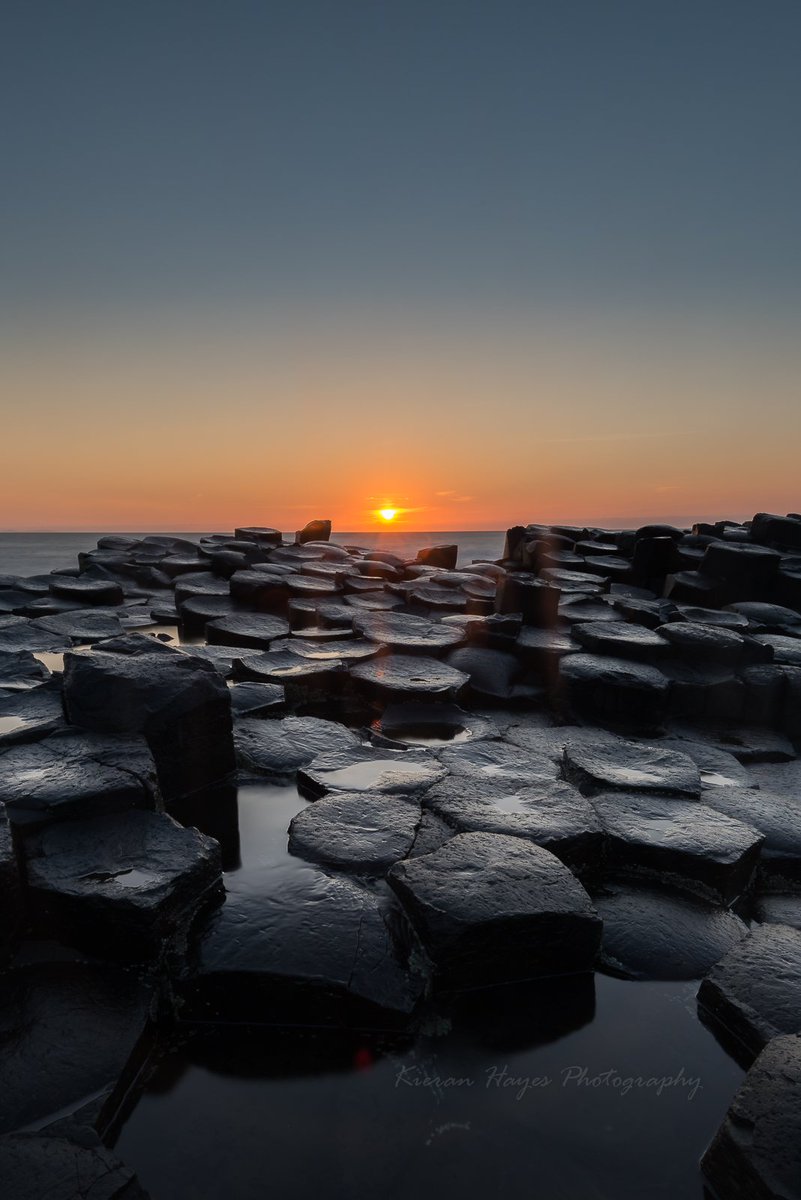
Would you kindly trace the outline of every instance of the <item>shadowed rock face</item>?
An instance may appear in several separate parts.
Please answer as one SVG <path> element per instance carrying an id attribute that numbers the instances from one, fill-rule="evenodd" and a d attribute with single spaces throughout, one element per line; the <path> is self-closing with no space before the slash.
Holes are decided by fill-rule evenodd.
<path id="1" fill-rule="evenodd" d="M 437 980 L 444 986 L 466 987 L 592 969 L 600 940 L 601 923 L 586 892 L 566 867 L 549 852 L 525 840 L 488 833 L 459 834 L 432 853 L 396 864 L 389 872 L 389 881 L 399 896 L 432 961 Z"/>
<path id="2" fill-rule="evenodd" d="M 719 788 L 704 791 L 704 803 L 730 817 L 750 825 L 765 837 L 761 850 L 758 871 L 759 886 L 767 890 L 782 891 L 801 890 L 801 798 L 791 794 L 781 796 L 763 789 Z"/>
<path id="3" fill-rule="evenodd" d="M 594 903 L 603 922 L 602 963 L 611 972 L 631 979 L 696 979 L 705 973 L 739 941 L 748 934 L 747 925 L 731 912 L 691 898 L 643 888 L 615 888 L 595 898 Z"/>
<path id="4" fill-rule="evenodd" d="M 668 656 L 669 646 L 664 637 L 642 625 L 614 621 L 591 622 L 574 625 L 572 632 L 575 639 L 590 651 L 610 654 L 622 658 L 645 662 L 653 662 Z"/>
<path id="5" fill-rule="evenodd" d="M 86 728 L 108 733 L 145 734 L 156 761 L 161 788 L 166 798 L 179 797 L 222 780 L 235 769 L 229 690 L 213 666 L 203 660 L 170 651 L 138 654 L 68 654 L 65 658 L 64 695 L 69 720 Z"/>
<path id="6" fill-rule="evenodd" d="M 703 981 L 697 995 L 702 1017 L 715 1029 L 719 1028 L 736 1039 L 743 1057 L 754 1056 L 767 1042 L 781 1034 L 801 1033 L 801 931 L 780 925 L 764 925 L 757 928 L 718 962 Z"/>
<path id="7" fill-rule="evenodd" d="M 3 1181 L 4 1195 L 10 1200 L 94 1200 L 147 1200 L 147 1195 L 139 1185 L 133 1172 L 104 1147 L 91 1130 L 81 1129 L 69 1136 L 12 1134 L 0 1138 L 0 1177 Z"/>
<path id="8" fill-rule="evenodd" d="M 721 1200 L 796 1200 L 801 1179 L 801 1105 L 797 1102 L 801 1088 L 801 1037 L 776 1037 L 762 1050 L 732 1102 L 725 1119 L 702 1160 L 702 1170 Z"/>
<path id="9" fill-rule="evenodd" d="M 663 726 L 668 710 L 669 681 L 663 673 L 655 667 L 618 658 L 610 658 L 589 654 L 570 654 L 562 661 L 560 673 L 560 685 L 564 699 L 579 712 L 597 719 L 602 723 L 623 723 L 635 729 L 654 729 Z"/>
<path id="10" fill-rule="evenodd" d="M 396 936 L 397 912 L 392 901 L 343 876 L 329 874 L 314 867 L 300 865 L 288 876 L 283 876 L 277 888 L 270 870 L 229 877 L 227 902 L 199 932 L 196 971 L 183 985 L 186 1018 L 229 1021 L 341 1023 L 383 1027 L 407 1020 L 422 993 L 422 980 L 409 972 L 403 942 Z"/>
<path id="11" fill-rule="evenodd" d="M 605 869 L 611 877 L 642 877 L 687 890 L 714 901 L 730 903 L 745 890 L 753 876 L 763 838 L 757 830 L 704 805 L 666 797 L 621 792 L 603 794 L 592 799 L 605 833 Z"/>
<path id="12" fill-rule="evenodd" d="M 220 848 L 217 842 L 193 829 L 185 829 L 166 814 L 131 812 L 53 825 L 26 843 L 28 897 L 33 917 L 45 931 L 58 931 L 68 943 L 84 946 L 113 958 L 136 960 L 158 953 L 165 941 L 184 931 L 197 909 L 215 893 L 222 900 Z"/>
<path id="13" fill-rule="evenodd" d="M 147 1029 L 152 993 L 136 977 L 116 968 L 85 963 L 57 963 L 15 969 L 0 976 L 0 1073 L 4 1082 L 0 1095 L 0 1132 L 16 1129 L 59 1115 L 64 1110 L 103 1094 L 101 1103 L 111 1108 L 121 1100 L 126 1083 L 126 1069 Z"/>

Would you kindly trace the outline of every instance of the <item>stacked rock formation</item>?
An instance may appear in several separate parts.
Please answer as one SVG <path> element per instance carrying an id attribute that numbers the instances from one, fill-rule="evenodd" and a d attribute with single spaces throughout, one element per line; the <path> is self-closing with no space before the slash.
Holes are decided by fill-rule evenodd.
<path id="1" fill-rule="evenodd" d="M 443 996 L 466 989 L 558 975 L 581 989 L 596 968 L 630 979 L 700 979 L 699 1016 L 751 1071 L 703 1164 L 719 1197 L 791 1195 L 798 1157 L 775 1149 L 800 1133 L 797 1046 L 801 1029 L 801 782 L 795 748 L 801 733 L 801 517 L 758 514 L 752 522 L 617 531 L 532 525 L 510 528 L 500 560 L 457 565 L 457 546 L 426 547 L 410 562 L 384 552 L 330 543 L 330 522 L 313 522 L 290 540 L 266 527 L 201 539 L 105 537 L 69 571 L 30 578 L 0 577 L 0 1001 L 12 1037 L 0 1049 L 14 1069 L 0 1106 L 0 1155 L 10 1178 L 32 1177 L 41 1191 L 77 1169 L 119 1180 L 119 1195 L 138 1196 L 135 1181 L 101 1144 L 147 1055 L 146 1045 L 181 1023 L 282 1021 L 410 1031 Z M 236 845 L 236 785 L 248 778 L 298 786 L 301 796 L 285 842 L 297 869 L 223 874 Z M 65 1125 L 46 1122 L 91 1094 L 100 1097 Z M 70 950 L 23 954 L 31 939 Z"/>

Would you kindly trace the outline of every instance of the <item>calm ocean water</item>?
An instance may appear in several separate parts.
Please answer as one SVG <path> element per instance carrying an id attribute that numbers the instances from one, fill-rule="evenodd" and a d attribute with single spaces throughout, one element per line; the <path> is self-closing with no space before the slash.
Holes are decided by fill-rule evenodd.
<path id="1" fill-rule="evenodd" d="M 0 574 L 31 575 L 76 566 L 78 553 L 93 548 L 102 533 L 81 532 L 77 533 L 0 533 Z M 380 549 L 405 557 L 413 557 L 419 548 L 438 543 L 456 543 L 459 547 L 459 561 L 466 564 L 474 560 L 498 559 L 503 551 L 504 531 L 403 532 L 376 530 L 368 532 L 336 532 L 331 539 L 340 543 Z M 173 535 L 197 540 L 201 533 L 178 532 Z M 126 531 L 125 536 L 144 537 L 145 533 L 130 533 Z"/>

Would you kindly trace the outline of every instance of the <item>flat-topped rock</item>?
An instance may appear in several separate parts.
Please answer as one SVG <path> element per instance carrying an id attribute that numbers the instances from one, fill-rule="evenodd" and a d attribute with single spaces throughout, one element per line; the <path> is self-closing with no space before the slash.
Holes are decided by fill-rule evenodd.
<path id="1" fill-rule="evenodd" d="M 691 623 L 696 623 L 743 632 L 748 629 L 748 618 L 738 612 L 733 611 L 702 607 L 686 604 L 677 604 L 677 608 L 682 620 Z"/>
<path id="2" fill-rule="evenodd" d="M 29 651 L 0 651 L 0 695 L 22 692 L 39 687 L 50 678 L 50 670 Z"/>
<path id="3" fill-rule="evenodd" d="M 602 824 L 606 839 L 605 868 L 611 877 L 654 879 L 667 886 L 689 891 L 709 900 L 729 903 L 736 899 L 749 884 L 756 868 L 763 837 L 756 829 L 702 804 L 660 796 L 619 792 L 593 797 L 593 804 Z"/>
<path id="4" fill-rule="evenodd" d="M 292 820 L 289 830 L 289 852 L 305 859 L 357 873 L 384 874 L 392 864 L 406 856 L 411 848 L 421 816 L 419 801 L 379 793 L 360 792 L 356 793 L 336 793 L 322 799 L 304 809 Z"/>
<path id="5" fill-rule="evenodd" d="M 699 1007 L 704 1018 L 714 1028 L 721 1028 L 739 1043 L 742 1055 L 755 1056 L 773 1037 L 801 1032 L 801 932 L 786 926 L 765 924 L 754 928 L 749 936 L 734 946 L 712 969 L 702 982 L 698 994 Z"/>
<path id="6" fill-rule="evenodd" d="M 236 722 L 234 733 L 238 762 L 247 770 L 266 775 L 278 783 L 291 781 L 299 769 L 323 754 L 347 751 L 361 746 L 358 736 L 339 723 L 311 717 L 288 716 L 282 720 L 241 719 Z"/>
<path id="7" fill-rule="evenodd" d="M 757 877 L 760 887 L 770 890 L 783 891 L 801 890 L 801 797 L 794 793 L 780 794 L 765 789 L 719 788 L 704 792 L 704 803 L 722 813 L 750 825 L 764 836 L 764 842 L 761 849 Z"/>
<path id="8" fill-rule="evenodd" d="M 60 688 L 50 681 L 36 687 L 12 692 L 4 695 L 0 690 L 0 750 L 12 744 L 39 740 L 57 731 L 67 729 L 63 710 Z"/>
<path id="9" fill-rule="evenodd" d="M 454 699 L 469 680 L 467 674 L 430 657 L 411 655 L 392 654 L 379 656 L 352 666 L 350 674 L 354 681 L 370 695 L 385 700 L 397 700 L 439 698 Z"/>
<path id="10" fill-rule="evenodd" d="M 301 656 L 290 651 L 273 651 L 248 656 L 233 662 L 233 679 L 274 684 L 283 687 L 290 703 L 301 700 L 311 693 L 333 694 L 340 690 L 347 674 L 344 662 L 339 658 L 315 659 Z"/>
<path id="11" fill-rule="evenodd" d="M 380 646 L 364 638 L 335 636 L 327 637 L 304 638 L 293 636 L 273 643 L 273 653 L 288 652 L 298 657 L 309 659 L 318 662 L 337 661 L 345 663 L 359 662 L 373 657 L 381 651 Z"/>
<path id="12" fill-rule="evenodd" d="M 801 626 L 801 612 L 781 606 L 757 601 L 744 601 L 729 605 L 728 609 L 747 619 L 750 629 L 754 632 L 761 631 L 783 633 L 785 628 L 796 628 Z"/>
<path id="13" fill-rule="evenodd" d="M 779 664 L 795 666 L 801 666 L 801 637 L 771 634 L 756 634 L 755 641 L 772 651 L 772 660 Z"/>
<path id="14" fill-rule="evenodd" d="M 670 645 L 673 654 L 692 662 L 703 661 L 727 664 L 737 664 L 744 659 L 746 652 L 746 642 L 737 631 L 700 622 L 677 621 L 659 627 L 658 633 Z"/>
<path id="15" fill-rule="evenodd" d="M 320 754 L 308 765 L 299 770 L 298 783 L 302 792 L 313 799 L 331 792 L 365 792 L 372 791 L 388 794 L 419 793 L 446 776 L 448 770 L 434 756 L 421 751 L 391 750 L 358 746 L 347 750 Z"/>
<path id="16" fill-rule="evenodd" d="M 562 660 L 559 673 L 560 698 L 563 694 L 569 705 L 605 724 L 619 724 L 641 729 L 660 728 L 664 723 L 668 709 L 669 681 L 661 671 L 653 666 L 617 658 L 607 658 L 584 653 L 569 655 Z"/>
<path id="17" fill-rule="evenodd" d="M 254 682 L 239 682 L 230 688 L 231 707 L 234 717 L 255 717 L 272 716 L 284 712 L 286 707 L 286 698 L 283 686 L 277 684 Z"/>
<path id="18" fill-rule="evenodd" d="M 103 1091 L 110 1093 L 109 1108 L 120 1102 L 132 1080 L 126 1077 L 126 1069 L 147 1029 L 152 993 L 135 975 L 114 967 L 65 962 L 17 968 L 0 975 L 0 1072 L 4 1084 L 0 1092 L 0 1132 L 6 1132 L 57 1119 Z"/>
<path id="19" fill-rule="evenodd" d="M 777 1037 L 764 1048 L 752 1066 L 731 1104 L 724 1120 L 703 1157 L 700 1167 L 720 1200 L 797 1200 L 801 1195 L 801 1106 L 798 1101 L 801 1090 L 801 1037 Z"/>
<path id="20" fill-rule="evenodd" d="M 603 838 L 601 825 L 591 803 L 570 785 L 560 780 L 546 779 L 521 785 L 500 780 L 454 776 L 435 784 L 423 797 L 424 811 L 433 813 L 457 833 L 482 832 L 525 837 L 548 850 L 582 876 L 597 874 L 600 864 Z"/>
<path id="21" fill-rule="evenodd" d="M 594 902 L 604 926 L 601 956 L 602 965 L 614 974 L 633 979 L 668 980 L 696 979 L 702 976 L 739 941 L 748 934 L 748 926 L 732 912 L 691 897 L 638 887 L 617 887 L 595 898 Z"/>
<path id="22" fill-rule="evenodd" d="M 469 692 L 475 700 L 492 704 L 511 702 L 528 698 L 528 689 L 521 682 L 522 671 L 520 662 L 514 654 L 490 647 L 471 645 L 452 650 L 447 655 L 446 660 L 450 667 L 464 673 L 469 681 Z"/>
<path id="23" fill-rule="evenodd" d="M 30 839 L 26 848 L 27 893 L 33 917 L 39 928 L 49 935 L 112 957 L 136 960 L 159 952 L 163 942 L 185 929 L 197 911 L 215 893 L 223 899 L 219 843 L 192 828 L 185 829 L 166 814 L 132 811 L 89 819 L 56 824 Z"/>
<path id="24" fill-rule="evenodd" d="M 217 644 L 268 649 L 273 641 L 289 634 L 289 623 L 284 618 L 270 614 L 260 613 L 245 613 L 221 617 L 206 623 L 206 635 L 210 644 Z"/>
<path id="25" fill-rule="evenodd" d="M 24 652 L 57 652 L 63 650 L 70 644 L 68 638 L 58 633 L 52 633 L 41 627 L 39 622 L 22 616 L 4 615 L 0 617 L 0 653 L 5 654 Z"/>
<path id="26" fill-rule="evenodd" d="M 396 864 L 389 872 L 389 881 L 399 896 L 432 961 L 437 982 L 450 987 L 467 987 L 592 969 L 600 940 L 601 923 L 586 892 L 567 868 L 554 855 L 525 839 L 486 833 L 466 833 L 455 836 L 434 852 Z"/>
<path id="27" fill-rule="evenodd" d="M 786 925 L 801 931 L 801 894 L 762 892 L 755 896 L 753 904 L 753 916 L 758 923 Z"/>
<path id="28" fill-rule="evenodd" d="M 121 604 L 124 598 L 123 587 L 117 582 L 110 579 L 95 579 L 80 576 L 76 578 L 53 575 L 49 590 L 55 596 L 77 601 L 81 605 L 114 605 Z"/>
<path id="29" fill-rule="evenodd" d="M 489 740 L 471 744 L 465 744 L 438 752 L 438 757 L 454 777 L 465 777 L 488 783 L 499 782 L 524 786 L 536 782 L 556 781 L 557 772 L 552 761 L 546 756 L 526 753 L 506 742 Z"/>
<path id="30" fill-rule="evenodd" d="M 439 702 L 413 702 L 388 705 L 381 714 L 380 729 L 383 736 L 412 744 L 426 745 L 430 743 L 445 742 L 459 743 L 498 738 L 500 730 L 489 717 L 472 713 L 455 705 Z"/>
<path id="31" fill-rule="evenodd" d="M 79 609 L 37 618 L 35 624 L 44 633 L 57 636 L 63 644 L 65 640 L 80 643 L 91 643 L 104 638 L 118 636 L 122 633 L 125 627 L 122 620 L 125 610 L 121 608 L 117 610 Z M 146 625 L 150 620 L 148 611 L 143 621 Z M 48 648 L 44 645 L 36 648 L 44 650 Z"/>
<path id="32" fill-rule="evenodd" d="M 604 620 L 597 622 L 579 623 L 573 624 L 572 637 L 589 651 L 599 654 L 606 654 L 619 658 L 645 662 L 654 662 L 666 657 L 670 648 L 668 642 L 658 633 L 642 625 L 625 621 Z"/>
<path id="33" fill-rule="evenodd" d="M 200 931 L 196 972 L 183 983 L 183 1015 L 191 1019 L 275 1024 L 280 1022 L 385 1027 L 404 1023 L 411 1016 L 422 991 L 422 980 L 408 968 L 406 948 L 394 932 L 399 925 L 398 913 L 389 897 L 378 896 L 352 879 L 300 863 L 277 883 L 271 868 L 228 876 L 226 902 Z"/>
<path id="34" fill-rule="evenodd" d="M 464 642 L 464 631 L 457 627 L 427 620 L 411 614 L 390 611 L 360 613 L 354 618 L 353 629 L 371 642 L 382 644 L 395 651 L 405 654 L 414 653 L 436 655 Z"/>
<path id="35" fill-rule="evenodd" d="M 593 741 L 583 738 L 579 740 L 568 739 L 565 746 L 563 762 L 565 775 L 588 793 L 615 788 L 695 798 L 701 793 L 701 775 L 698 767 L 689 756 L 674 750 L 622 739 Z"/>
<path id="36" fill-rule="evenodd" d="M 691 759 L 698 767 L 704 792 L 720 787 L 751 788 L 758 788 L 758 783 L 749 772 L 733 754 L 706 743 L 691 739 L 670 738 L 661 743 L 665 748 L 674 750 Z"/>
<path id="37" fill-rule="evenodd" d="M 139 808 L 152 810 L 161 806 L 155 763 L 144 737 L 115 737 L 70 731 L 49 736 L 36 743 L 12 747 L 0 756 L 0 802 L 5 803 L 8 819 L 13 825 L 34 826 L 65 819 L 76 819 Z"/>

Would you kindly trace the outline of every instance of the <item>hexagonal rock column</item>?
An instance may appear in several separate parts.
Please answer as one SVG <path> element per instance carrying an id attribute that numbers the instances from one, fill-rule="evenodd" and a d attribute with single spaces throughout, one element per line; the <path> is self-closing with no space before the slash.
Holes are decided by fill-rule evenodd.
<path id="1" fill-rule="evenodd" d="M 780 925 L 764 925 L 757 928 L 719 961 L 703 981 L 698 992 L 699 1009 L 706 1022 L 732 1036 L 738 1044 L 733 1047 L 738 1058 L 750 1060 L 769 1041 L 780 1034 L 801 1033 L 801 931 Z"/>
<path id="2" fill-rule="evenodd" d="M 431 854 L 397 863 L 387 877 L 400 898 L 431 959 L 438 982 L 447 987 L 474 987 L 534 977 L 591 970 L 600 944 L 602 924 L 584 888 L 554 855 L 522 838 L 486 833 L 465 833 L 455 836 Z"/>
<path id="3" fill-rule="evenodd" d="M 200 907 L 214 899 L 223 899 L 219 842 L 191 828 L 183 828 L 167 814 L 133 811 L 81 821 L 62 822 L 27 840 L 27 893 L 32 917 L 40 928 L 63 937 L 67 942 L 119 959 L 138 961 L 158 953 L 163 943 L 187 928 Z"/>
<path id="4" fill-rule="evenodd" d="M 797 1200 L 801 1192 L 801 1037 L 788 1036 L 774 1038 L 760 1054 L 734 1098 L 724 1121 L 702 1159 L 702 1170 L 721 1200 Z"/>
<path id="5" fill-rule="evenodd" d="M 222 677 L 209 662 L 178 653 L 150 653 L 120 654 L 98 653 L 90 654 L 70 653 L 65 656 L 64 695 L 68 717 L 73 723 L 102 732 L 143 733 L 153 751 L 164 800 L 180 797 L 224 779 L 234 771 L 235 763 L 229 691 Z"/>

